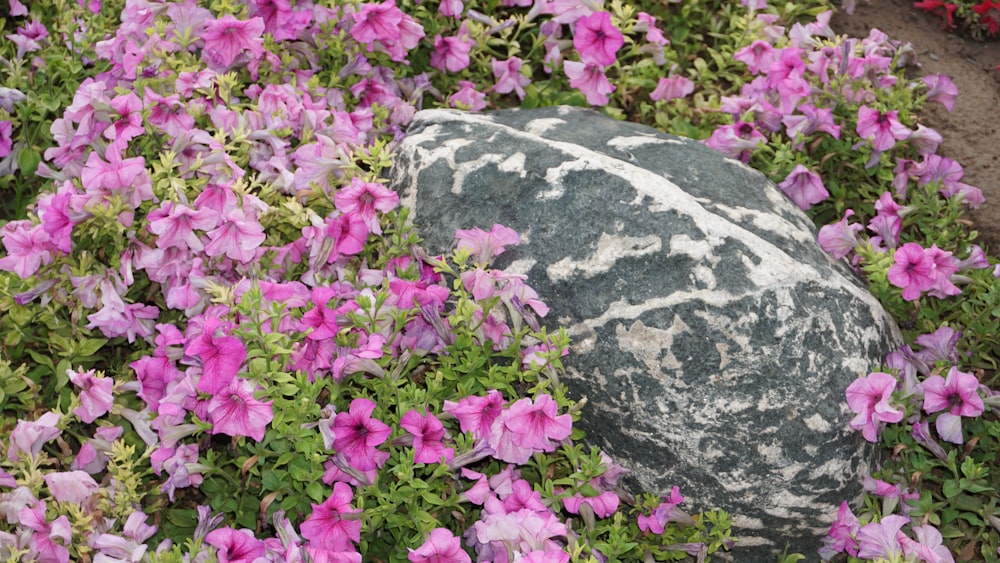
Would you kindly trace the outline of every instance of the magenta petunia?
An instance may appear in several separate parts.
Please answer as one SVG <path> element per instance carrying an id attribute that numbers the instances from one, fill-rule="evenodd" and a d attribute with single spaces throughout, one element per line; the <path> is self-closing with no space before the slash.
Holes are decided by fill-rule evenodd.
<path id="1" fill-rule="evenodd" d="M 360 542 L 361 520 L 360 515 L 361 511 L 351 508 L 350 504 L 353 499 L 353 491 L 348 483 L 338 482 L 333 484 L 333 491 L 329 498 L 321 504 L 312 504 L 312 512 L 300 526 L 302 536 L 308 540 L 311 546 L 326 550 L 337 552 L 348 551 L 354 549 L 353 544 Z"/>
<path id="2" fill-rule="evenodd" d="M 222 322 L 219 318 L 207 318 L 204 322 L 201 334 L 189 342 L 185 349 L 186 354 L 199 358 L 202 363 L 202 374 L 197 385 L 197 390 L 204 393 L 214 394 L 228 386 L 236 376 L 247 354 L 246 347 L 237 337 L 225 336 L 216 337 L 214 333 L 221 326 Z"/>
<path id="3" fill-rule="evenodd" d="M 861 242 L 857 233 L 865 228 L 859 223 L 848 223 L 849 218 L 855 214 L 853 210 L 847 208 L 842 219 L 834 223 L 823 226 L 820 230 L 818 236 L 818 242 L 821 248 L 835 258 L 839 259 L 844 258 L 852 252 Z"/>
<path id="4" fill-rule="evenodd" d="M 245 529 L 239 530 L 228 527 L 213 530 L 205 536 L 205 542 L 216 548 L 216 553 L 219 563 L 241 563 L 262 560 L 266 554 L 266 545 L 264 541 L 256 538 L 251 530 Z"/>
<path id="5" fill-rule="evenodd" d="M 814 205 L 823 201 L 829 197 L 829 193 L 826 189 L 819 175 L 800 164 L 798 164 L 778 186 L 800 209 L 807 210 Z"/>
<path id="6" fill-rule="evenodd" d="M 209 64 L 217 69 L 226 69 L 242 54 L 248 50 L 253 57 L 260 58 L 263 54 L 263 35 L 265 26 L 262 18 L 256 17 L 246 21 L 242 21 L 228 14 L 221 18 L 207 21 L 202 36 L 205 44 L 201 55 Z"/>
<path id="7" fill-rule="evenodd" d="M 352 467 L 364 471 L 375 469 L 380 463 L 376 448 L 388 439 L 392 429 L 380 421 L 371 417 L 376 405 L 371 399 L 357 398 L 351 402 L 348 412 L 341 412 L 337 413 L 334 424 L 334 430 L 336 437 L 333 448 L 344 455 Z"/>
<path id="8" fill-rule="evenodd" d="M 442 37 L 437 34 L 434 38 L 434 48 L 430 62 L 431 66 L 443 72 L 457 72 L 469 66 L 470 62 L 469 54 L 475 43 L 467 36 L 456 36 Z"/>
<path id="9" fill-rule="evenodd" d="M 383 234 L 380 226 L 378 213 L 389 213 L 400 203 L 398 194 L 381 183 L 367 182 L 355 177 L 352 181 L 350 186 L 338 190 L 334 196 L 334 203 L 337 209 L 345 214 L 354 213 L 363 220 L 369 232 L 378 235 Z"/>
<path id="10" fill-rule="evenodd" d="M 575 25 L 573 43 L 574 47 L 580 54 L 583 62 L 591 62 L 604 66 L 612 65 L 616 60 L 616 53 L 624 44 L 624 38 L 621 32 L 611 23 L 611 16 L 608 12 L 600 11 L 578 19 Z"/>
<path id="11" fill-rule="evenodd" d="M 568 60 L 564 62 L 563 69 L 570 82 L 570 86 L 578 89 L 585 94 L 587 103 L 597 106 L 607 105 L 609 101 L 608 95 L 616 90 L 605 75 L 603 66 L 594 62 L 585 63 Z"/>
<path id="12" fill-rule="evenodd" d="M 906 139 L 912 132 L 898 121 L 898 111 L 892 111 L 884 112 L 864 106 L 859 106 L 856 131 L 859 136 L 872 141 L 875 151 L 886 151 L 893 147 L 896 141 Z"/>
<path id="13" fill-rule="evenodd" d="M 273 419 L 272 401 L 265 402 L 255 398 L 254 393 L 257 386 L 247 379 L 237 378 L 228 387 L 215 393 L 208 405 L 208 420 L 213 423 L 212 434 L 224 434 L 232 436 L 248 436 L 259 442 L 263 440 L 267 427 Z"/>
<path id="14" fill-rule="evenodd" d="M 443 425 L 437 417 L 430 413 L 422 414 L 417 409 L 411 409 L 402 416 L 399 426 L 413 436 L 414 462 L 426 464 L 439 462 L 443 460 L 446 464 L 454 458 L 454 450 L 444 445 L 443 441 L 445 432 Z"/>
<path id="15" fill-rule="evenodd" d="M 389 0 L 381 4 L 363 4 L 359 12 L 351 14 L 354 23 L 350 31 L 352 37 L 359 43 L 366 45 L 370 52 L 373 48 L 374 42 L 391 43 L 397 41 L 400 37 L 400 26 L 403 20 L 403 13 L 395 4 L 395 0 Z"/>
<path id="16" fill-rule="evenodd" d="M 890 374 L 879 372 L 871 372 L 866 377 L 857 379 L 848 386 L 846 390 L 847 404 L 856 415 L 849 423 L 852 428 L 861 430 L 865 439 L 871 442 L 877 442 L 880 422 L 896 423 L 903 419 L 903 411 L 892 406 L 889 401 L 893 392 L 896 388 L 897 379 Z"/>
<path id="17" fill-rule="evenodd" d="M 462 432 L 469 432 L 478 440 L 488 438 L 494 421 L 503 412 L 504 400 L 500 392 L 496 390 L 490 390 L 486 396 L 471 396 L 465 397 L 456 402 L 445 400 L 443 410 L 458 419 Z"/>
<path id="18" fill-rule="evenodd" d="M 890 268 L 887 275 L 888 281 L 897 287 L 902 288 L 902 297 L 908 301 L 913 301 L 919 298 L 921 294 L 934 286 L 933 271 L 935 267 L 934 261 L 918 243 L 907 243 L 894 251 L 894 263 Z"/>
<path id="19" fill-rule="evenodd" d="M 520 72 L 524 61 L 517 57 L 511 57 L 503 61 L 499 61 L 494 58 L 491 62 L 492 70 L 496 81 L 494 85 L 494 91 L 501 94 L 515 92 L 519 99 L 523 99 L 526 94 L 524 87 L 530 84 L 531 80 Z"/>

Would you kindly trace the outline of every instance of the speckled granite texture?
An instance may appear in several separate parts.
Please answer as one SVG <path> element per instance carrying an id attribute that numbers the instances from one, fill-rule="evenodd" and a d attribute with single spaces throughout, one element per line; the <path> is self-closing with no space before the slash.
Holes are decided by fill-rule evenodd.
<path id="1" fill-rule="evenodd" d="M 690 510 L 720 507 L 733 513 L 735 533 L 741 538 L 731 560 L 770 562 L 786 544 L 812 558 L 841 500 L 857 498 L 872 452 L 847 425 L 851 417 L 844 400 L 846 385 L 878 364 L 901 341 L 894 324 L 845 264 L 834 261 L 818 248 L 812 223 L 761 174 L 696 143 L 578 108 L 547 108 L 474 114 L 443 110 L 419 111 L 400 147 L 390 185 L 400 192 L 432 254 L 451 249 L 454 230 L 503 224 L 521 232 L 524 243 L 501 256 L 497 265 L 524 274 L 552 310 L 545 322 L 567 327 L 574 338 L 567 382 L 574 396 L 590 399 L 581 424 L 590 440 L 633 471 L 634 485 L 650 492 L 665 493 L 678 484 Z"/>

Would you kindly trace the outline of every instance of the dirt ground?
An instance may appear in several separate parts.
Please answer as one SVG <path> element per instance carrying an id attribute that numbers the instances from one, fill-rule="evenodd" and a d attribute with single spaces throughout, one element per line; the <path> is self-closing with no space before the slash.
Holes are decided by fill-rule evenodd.
<path id="1" fill-rule="evenodd" d="M 833 20 L 832 27 L 837 33 L 860 37 L 866 37 L 870 29 L 876 28 L 888 34 L 891 38 L 913 44 L 918 54 L 919 75 L 941 73 L 950 76 L 959 91 L 952 113 L 936 103 L 929 104 L 921 123 L 940 132 L 944 140 L 938 152 L 960 163 L 966 172 L 962 182 L 981 188 L 987 202 L 969 215 L 992 255 L 1000 254 L 1000 69 L 1000 42 L 983 43 L 961 37 L 944 29 L 941 17 L 913 8 L 913 0 L 873 0 L 867 5 L 864 0 L 858 0 L 854 15 L 838 14 Z"/>

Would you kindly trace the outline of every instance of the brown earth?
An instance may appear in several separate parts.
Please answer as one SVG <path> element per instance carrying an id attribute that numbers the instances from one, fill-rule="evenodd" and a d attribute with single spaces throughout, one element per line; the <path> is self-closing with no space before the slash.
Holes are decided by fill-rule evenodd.
<path id="1" fill-rule="evenodd" d="M 866 38 L 870 29 L 877 28 L 896 40 L 912 43 L 918 55 L 919 75 L 940 73 L 948 75 L 959 90 L 952 113 L 937 103 L 928 104 L 921 122 L 939 132 L 943 138 L 939 153 L 960 163 L 966 172 L 962 182 L 981 188 L 987 202 L 969 215 L 993 255 L 1000 253 L 1000 69 L 1000 42 L 977 42 L 942 28 L 943 18 L 914 8 L 912 0 L 873 0 L 868 4 L 860 0 L 853 15 L 842 13 L 833 18 L 832 27 L 837 33 Z"/>

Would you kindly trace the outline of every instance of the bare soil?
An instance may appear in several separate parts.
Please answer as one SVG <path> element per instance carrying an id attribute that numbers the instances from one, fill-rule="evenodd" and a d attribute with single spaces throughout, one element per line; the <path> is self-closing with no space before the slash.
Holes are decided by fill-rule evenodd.
<path id="1" fill-rule="evenodd" d="M 983 190 L 986 202 L 968 215 L 992 255 L 1000 254 L 1000 69 L 1000 42 L 979 42 L 956 34 L 942 27 L 943 18 L 914 8 L 912 0 L 873 0 L 868 5 L 861 0 L 852 16 L 842 12 L 833 18 L 832 27 L 838 33 L 865 38 L 873 27 L 881 30 L 893 39 L 913 44 L 918 55 L 919 75 L 940 73 L 948 75 L 960 91 L 951 112 L 935 102 L 927 105 L 921 123 L 939 132 L 943 138 L 939 153 L 960 163 L 966 172 L 963 181 Z"/>

